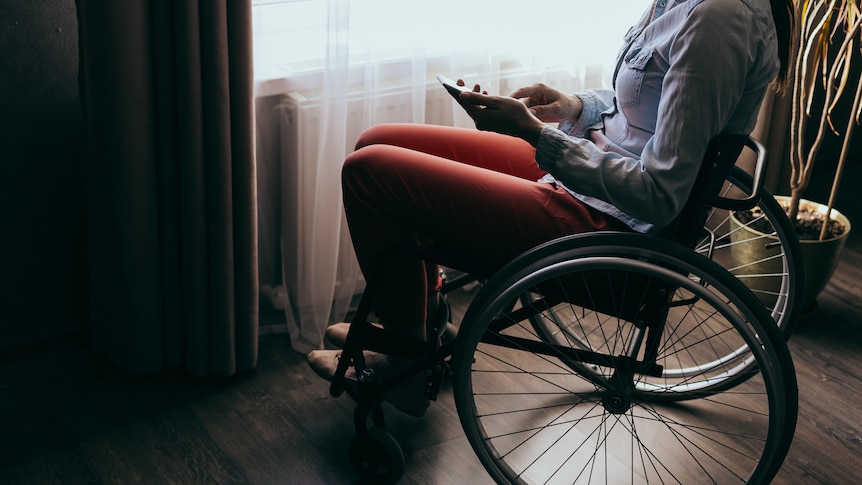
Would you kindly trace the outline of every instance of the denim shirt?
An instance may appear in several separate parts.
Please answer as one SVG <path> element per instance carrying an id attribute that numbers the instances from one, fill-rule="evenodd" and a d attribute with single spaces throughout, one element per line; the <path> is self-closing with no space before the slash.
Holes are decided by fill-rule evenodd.
<path id="1" fill-rule="evenodd" d="M 614 90 L 596 89 L 575 93 L 583 102 L 583 110 L 577 123 L 565 122 L 556 127 L 545 126 L 537 144 L 536 161 L 549 174 L 541 180 L 556 183 L 593 208 L 619 219 L 636 231 L 657 234 L 677 216 L 689 196 L 709 141 L 721 133 L 752 133 L 762 99 L 779 69 L 776 33 L 768 0 L 657 0 L 625 37 L 614 75 Z"/>

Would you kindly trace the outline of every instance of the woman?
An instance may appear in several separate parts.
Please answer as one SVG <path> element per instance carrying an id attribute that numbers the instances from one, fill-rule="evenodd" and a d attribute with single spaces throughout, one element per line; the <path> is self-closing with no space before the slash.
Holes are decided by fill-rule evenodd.
<path id="1" fill-rule="evenodd" d="M 393 258 L 391 248 L 406 244 L 435 244 L 497 268 L 539 243 L 569 234 L 608 229 L 661 235 L 683 208 L 710 140 L 721 133 L 751 133 L 763 98 L 770 84 L 783 85 L 791 49 L 792 4 L 791 0 L 656 0 L 625 37 L 614 75 L 614 90 L 595 89 L 569 95 L 541 84 L 519 89 L 508 97 L 484 95 L 478 85 L 458 98 L 480 131 L 421 125 L 380 125 L 363 133 L 344 165 L 342 175 L 345 210 L 356 254 L 367 281 L 378 288 L 375 310 L 385 330 L 424 340 L 426 315 L 434 317 L 438 284 L 437 267 L 407 258 Z M 307 356 L 312 369 L 325 378 L 333 377 L 338 351 L 314 351 Z M 421 415 L 428 403 L 409 388 L 393 398 L 408 413 Z M 336 324 L 326 331 L 330 341 L 343 342 L 347 324 Z M 385 356 L 372 356 L 372 365 L 381 368 L 397 365 Z"/>

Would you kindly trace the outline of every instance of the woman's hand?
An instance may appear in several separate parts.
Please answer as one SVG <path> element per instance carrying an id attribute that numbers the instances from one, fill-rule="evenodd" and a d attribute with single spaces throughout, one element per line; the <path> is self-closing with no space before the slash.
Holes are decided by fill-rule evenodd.
<path id="1" fill-rule="evenodd" d="M 521 88 L 512 93 L 511 97 L 521 100 L 537 118 L 544 122 L 557 122 L 566 121 L 577 122 L 583 109 L 583 104 L 577 96 L 565 94 L 542 83 L 538 83 L 528 87 Z"/>
<path id="2" fill-rule="evenodd" d="M 492 131 L 521 138 L 535 146 L 537 142 L 544 123 L 531 112 L 524 103 L 517 99 L 510 97 L 492 96 L 482 93 L 480 88 L 477 84 L 471 92 L 464 92 L 459 95 L 459 102 L 474 121 L 477 128 L 484 131 Z"/>

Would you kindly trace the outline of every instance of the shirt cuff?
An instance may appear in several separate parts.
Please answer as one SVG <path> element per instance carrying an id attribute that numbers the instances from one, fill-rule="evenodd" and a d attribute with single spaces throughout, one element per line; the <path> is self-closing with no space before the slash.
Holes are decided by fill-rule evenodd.
<path id="1" fill-rule="evenodd" d="M 581 101 L 583 105 L 583 109 L 577 122 L 565 127 L 567 135 L 583 138 L 588 130 L 592 127 L 601 122 L 601 115 L 607 107 L 602 99 L 593 92 L 589 91 L 574 93 Z"/>
<path id="2" fill-rule="evenodd" d="M 536 147 L 536 161 L 540 168 L 552 174 L 566 150 L 566 142 L 568 135 L 560 130 L 549 126 L 545 126 L 540 133 Z"/>

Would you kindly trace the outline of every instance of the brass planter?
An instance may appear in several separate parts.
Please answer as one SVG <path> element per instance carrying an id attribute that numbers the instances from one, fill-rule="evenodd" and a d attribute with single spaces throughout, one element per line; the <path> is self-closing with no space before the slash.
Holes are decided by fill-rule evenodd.
<path id="1" fill-rule="evenodd" d="M 770 249 L 770 244 L 762 241 L 769 241 L 778 245 L 776 237 L 767 235 L 744 225 L 735 216 L 730 219 L 734 227 L 731 233 L 732 246 L 731 251 L 735 266 L 741 267 L 736 273 L 758 296 L 767 306 L 771 306 L 775 300 L 771 295 L 777 294 L 782 279 L 778 276 L 767 276 L 779 274 L 782 270 L 781 261 L 770 259 L 769 252 L 777 253 L 777 249 Z M 840 236 L 826 240 L 800 240 L 801 252 L 805 282 L 803 293 L 803 308 L 814 301 L 830 280 L 839 262 L 841 253 L 851 228 L 849 220 L 837 210 L 832 209 L 832 218 L 845 226 L 845 232 Z M 804 208 L 825 215 L 827 205 L 802 199 L 800 203 L 800 211 Z M 782 196 L 775 196 L 776 201 L 785 209 L 789 205 L 790 197 Z M 747 265 L 751 261 L 759 261 L 756 265 Z M 759 277 L 746 278 L 746 276 L 759 275 Z"/>

